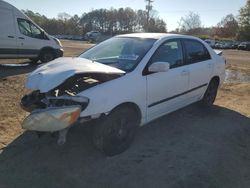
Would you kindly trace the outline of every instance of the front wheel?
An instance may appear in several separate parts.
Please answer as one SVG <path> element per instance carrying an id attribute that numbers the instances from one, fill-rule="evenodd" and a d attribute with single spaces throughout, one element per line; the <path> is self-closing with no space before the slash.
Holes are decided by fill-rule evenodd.
<path id="1" fill-rule="evenodd" d="M 212 79 L 214 80 L 211 80 L 203 97 L 201 101 L 201 103 L 203 106 L 207 106 L 208 107 L 212 106 L 216 98 L 218 89 L 219 83 L 216 79 Z"/>
<path id="2" fill-rule="evenodd" d="M 54 51 L 48 50 L 46 50 L 42 52 L 40 56 L 40 60 L 44 63 L 51 61 L 55 58 L 55 56 L 53 52 Z"/>
<path id="3" fill-rule="evenodd" d="M 116 109 L 109 114 L 108 116 L 101 118 L 99 122 L 96 126 L 93 133 L 93 142 L 96 147 L 103 152 L 108 156 L 113 156 L 121 153 L 127 149 L 131 144 L 135 136 L 137 129 L 139 125 L 139 119 L 137 113 L 133 110 L 125 106 Z"/>

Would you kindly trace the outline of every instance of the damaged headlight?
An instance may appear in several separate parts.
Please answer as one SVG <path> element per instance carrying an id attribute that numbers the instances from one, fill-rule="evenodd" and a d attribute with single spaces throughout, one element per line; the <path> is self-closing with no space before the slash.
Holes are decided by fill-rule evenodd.
<path id="1" fill-rule="evenodd" d="M 52 132 L 62 130 L 71 126 L 76 122 L 80 115 L 81 110 L 81 106 L 68 106 L 70 107 L 66 107 L 54 108 L 55 107 L 45 109 L 37 110 L 33 112 L 27 117 L 25 119 L 22 124 L 22 128 L 28 130 L 46 132 Z"/>
<path id="2" fill-rule="evenodd" d="M 37 131 L 52 132 L 62 130 L 71 126 L 77 121 L 80 116 L 81 111 L 82 111 L 88 106 L 89 100 L 87 97 L 77 96 L 57 96 L 59 97 L 49 96 L 47 92 L 47 94 L 41 93 L 38 91 L 34 91 L 28 95 L 24 96 L 21 101 L 21 106 L 27 111 L 32 113 L 27 117 L 26 117 L 22 124 L 23 129 Z"/>

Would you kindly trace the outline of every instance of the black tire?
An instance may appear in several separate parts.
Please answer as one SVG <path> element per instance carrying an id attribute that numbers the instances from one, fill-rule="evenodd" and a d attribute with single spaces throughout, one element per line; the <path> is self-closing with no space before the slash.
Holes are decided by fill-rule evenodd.
<path id="1" fill-rule="evenodd" d="M 45 50 L 41 52 L 40 58 L 41 62 L 45 63 L 53 60 L 54 58 L 55 60 L 55 56 L 53 51 L 51 50 Z"/>
<path id="2" fill-rule="evenodd" d="M 205 93 L 201 101 L 201 104 L 204 106 L 211 107 L 213 104 L 216 98 L 218 89 L 219 83 L 216 79 L 212 79 L 209 84 Z"/>
<path id="3" fill-rule="evenodd" d="M 136 133 L 139 126 L 139 119 L 137 114 L 136 111 L 126 106 L 124 106 L 116 109 L 109 114 L 109 115 L 102 118 L 100 120 L 95 126 L 94 131 L 92 137 L 94 145 L 107 156 L 113 156 L 119 154 L 123 152 L 130 146 L 134 139 Z"/>

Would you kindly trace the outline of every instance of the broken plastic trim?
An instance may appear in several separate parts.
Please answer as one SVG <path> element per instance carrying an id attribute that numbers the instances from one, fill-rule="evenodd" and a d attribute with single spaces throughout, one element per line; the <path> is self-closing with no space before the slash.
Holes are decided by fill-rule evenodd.
<path id="1" fill-rule="evenodd" d="M 44 132 L 53 132 L 62 130 L 71 126 L 77 121 L 80 115 L 81 111 L 81 107 L 79 106 L 70 106 L 66 107 L 59 107 L 57 108 L 53 107 L 45 109 L 42 109 L 36 110 L 29 115 L 29 116 L 25 118 L 22 124 L 22 128 L 28 130 Z"/>
<path id="2" fill-rule="evenodd" d="M 81 107 L 81 111 L 85 110 L 88 105 L 89 101 L 90 100 L 86 97 L 78 96 L 60 96 L 58 97 L 47 97 L 46 99 L 42 100 L 45 104 L 46 102 L 49 107 L 62 107 L 67 106 L 80 105 Z"/>
<path id="3" fill-rule="evenodd" d="M 23 109 L 28 112 L 31 112 L 38 109 L 45 109 L 51 107 L 58 107 L 71 106 L 80 105 L 82 112 L 86 108 L 89 102 L 89 100 L 87 97 L 79 96 L 69 96 L 65 95 L 56 97 L 51 96 L 47 94 L 41 93 L 37 90 L 38 91 L 34 91 L 29 94 L 24 96 L 21 100 L 21 102 L 20 104 Z"/>
<path id="4" fill-rule="evenodd" d="M 88 103 L 89 101 L 90 100 L 86 97 L 78 96 L 60 96 L 58 97 L 47 97 L 48 100 L 56 100 L 60 99 L 59 100 L 61 99 L 66 100 L 70 100 L 81 103 Z"/>

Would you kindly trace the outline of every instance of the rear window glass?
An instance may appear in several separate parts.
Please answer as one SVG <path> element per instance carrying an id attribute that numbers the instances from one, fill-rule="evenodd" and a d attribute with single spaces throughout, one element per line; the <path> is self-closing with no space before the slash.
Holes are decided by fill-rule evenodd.
<path id="1" fill-rule="evenodd" d="M 185 40 L 184 42 L 186 50 L 186 60 L 188 64 L 195 63 L 208 60 L 211 59 L 210 55 L 208 51 L 203 44 L 198 41 L 192 40 Z"/>

